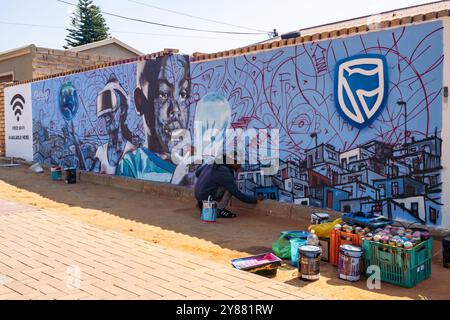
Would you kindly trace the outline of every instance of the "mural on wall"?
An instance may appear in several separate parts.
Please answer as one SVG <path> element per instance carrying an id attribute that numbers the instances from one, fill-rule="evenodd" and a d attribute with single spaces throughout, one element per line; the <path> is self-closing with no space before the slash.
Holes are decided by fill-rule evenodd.
<path id="1" fill-rule="evenodd" d="M 441 186 L 441 151 L 443 64 L 443 29 L 441 21 L 283 48 L 222 59 L 191 63 L 186 55 L 173 55 L 32 83 L 34 157 L 35 161 L 142 179 L 188 185 L 193 185 L 195 166 L 189 165 L 189 161 L 173 164 L 171 153 L 175 145 L 170 136 L 179 129 L 193 130 L 194 121 L 222 132 L 228 128 L 280 129 L 280 170 L 273 176 L 263 175 L 261 165 L 246 165 L 238 175 L 238 185 L 241 191 L 277 200 L 345 211 L 365 211 L 383 214 L 391 218 L 439 226 L 442 221 Z"/>
<path id="2" fill-rule="evenodd" d="M 397 219 L 440 226 L 442 219 L 441 188 L 441 152 L 443 57 L 443 28 L 441 22 L 432 23 L 289 47 L 230 58 L 192 64 L 192 96 L 196 102 L 209 91 L 217 91 L 226 97 L 232 107 L 232 128 L 278 128 L 280 132 L 280 151 L 282 163 L 277 175 L 269 177 L 261 175 L 261 166 L 248 166 L 239 175 L 240 190 L 250 194 L 262 194 L 267 198 L 348 212 L 360 211 L 373 212 Z"/>

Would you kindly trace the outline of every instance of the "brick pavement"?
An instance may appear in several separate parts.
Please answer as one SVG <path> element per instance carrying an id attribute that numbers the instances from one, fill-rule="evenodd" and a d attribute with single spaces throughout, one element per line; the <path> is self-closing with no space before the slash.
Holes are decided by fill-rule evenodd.
<path id="1" fill-rule="evenodd" d="M 12 202 L 0 199 L 0 300 L 11 299 L 183 299 L 322 299 L 304 292 L 299 288 L 245 272 L 192 255 L 150 243 L 130 236 L 107 230 L 49 212 Z"/>

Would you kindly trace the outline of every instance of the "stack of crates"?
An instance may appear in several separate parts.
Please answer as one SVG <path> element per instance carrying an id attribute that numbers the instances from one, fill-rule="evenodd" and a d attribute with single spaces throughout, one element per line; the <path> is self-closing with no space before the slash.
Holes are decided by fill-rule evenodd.
<path id="1" fill-rule="evenodd" d="M 422 281 L 428 278 L 431 274 L 432 238 L 422 242 L 411 249 L 406 249 L 392 246 L 372 241 L 364 240 L 363 243 L 366 269 L 370 266 L 379 266 L 381 273 L 381 281 L 390 283 L 409 288 L 413 287 Z"/>
<path id="2" fill-rule="evenodd" d="M 338 230 L 332 229 L 330 237 L 330 243 L 329 260 L 330 264 L 335 265 L 333 266 L 338 266 L 339 260 L 339 251 L 341 245 L 348 244 L 362 247 L 362 239 L 359 235 Z"/>

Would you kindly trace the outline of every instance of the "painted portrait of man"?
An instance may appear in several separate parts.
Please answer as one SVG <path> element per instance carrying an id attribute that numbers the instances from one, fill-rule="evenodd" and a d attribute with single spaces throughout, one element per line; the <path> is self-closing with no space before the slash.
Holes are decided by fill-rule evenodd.
<path id="1" fill-rule="evenodd" d="M 137 115 L 142 116 L 145 138 L 144 145 L 136 150 L 127 154 L 119 164 L 118 174 L 139 179 L 163 182 L 171 182 L 177 166 L 171 162 L 171 153 L 174 146 L 171 134 L 178 130 L 187 128 L 189 99 L 191 87 L 189 57 L 182 55 L 167 55 L 159 58 L 139 62 L 137 68 L 137 85 L 134 94 Z"/>
<path id="2" fill-rule="evenodd" d="M 98 118 L 103 120 L 109 139 L 107 143 L 98 147 L 96 152 L 91 170 L 97 172 L 104 174 L 116 174 L 117 165 L 123 158 L 125 154 L 136 149 L 133 143 L 133 135 L 127 125 L 128 103 L 127 93 L 113 73 L 103 89 L 98 94 L 96 104 L 97 108 L 96 113 Z"/>

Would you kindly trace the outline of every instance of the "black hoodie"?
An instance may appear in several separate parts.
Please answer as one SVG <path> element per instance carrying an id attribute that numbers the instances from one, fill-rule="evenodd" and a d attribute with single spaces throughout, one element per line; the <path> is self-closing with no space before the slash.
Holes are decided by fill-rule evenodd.
<path id="1" fill-rule="evenodd" d="M 221 199 L 215 199 L 216 194 L 219 187 L 223 187 L 239 200 L 248 203 L 257 203 L 257 199 L 254 197 L 246 195 L 239 190 L 236 184 L 233 170 L 225 165 L 211 164 L 213 165 L 204 165 L 198 168 L 196 172 L 196 176 L 198 179 L 195 185 L 195 197 L 200 202 L 206 200 L 211 196 L 211 199 L 217 201 Z"/>

